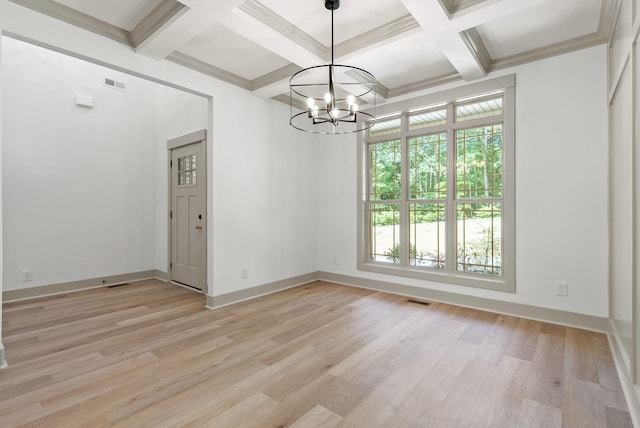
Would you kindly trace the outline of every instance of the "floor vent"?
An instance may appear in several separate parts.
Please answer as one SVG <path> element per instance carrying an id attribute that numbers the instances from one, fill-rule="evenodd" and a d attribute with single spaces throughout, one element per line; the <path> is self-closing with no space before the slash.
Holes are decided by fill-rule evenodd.
<path id="1" fill-rule="evenodd" d="M 417 304 L 425 306 L 429 306 L 432 304 L 429 302 L 421 301 L 419 300 L 409 299 L 408 302 L 411 303 Z"/>
<path id="2" fill-rule="evenodd" d="M 121 284 L 116 284 L 108 286 L 107 288 L 114 288 L 123 286 L 130 285 L 129 283 L 125 283 Z"/>

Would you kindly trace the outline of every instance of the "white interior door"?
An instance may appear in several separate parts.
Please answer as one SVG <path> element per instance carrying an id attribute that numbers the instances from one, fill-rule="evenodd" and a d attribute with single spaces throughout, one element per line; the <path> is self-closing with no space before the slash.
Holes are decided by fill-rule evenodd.
<path id="1" fill-rule="evenodd" d="M 205 140 L 196 142 L 171 149 L 170 171 L 171 175 L 170 183 L 170 227 L 171 231 L 170 270 L 170 280 L 201 290 L 205 290 L 206 280 L 206 208 Z"/>

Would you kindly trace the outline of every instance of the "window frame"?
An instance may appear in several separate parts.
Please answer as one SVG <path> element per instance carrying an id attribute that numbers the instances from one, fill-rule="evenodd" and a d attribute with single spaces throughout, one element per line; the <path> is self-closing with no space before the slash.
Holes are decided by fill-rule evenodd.
<path id="1" fill-rule="evenodd" d="M 376 113 L 378 121 L 401 118 L 400 131 L 371 137 L 362 132 L 358 136 L 358 270 L 430 281 L 510 292 L 515 292 L 515 144 L 515 75 L 511 74 L 411 99 L 379 106 Z M 413 266 L 409 262 L 409 205 L 418 203 L 422 200 L 411 199 L 409 192 L 409 172 L 408 139 L 447 131 L 447 150 L 457 146 L 456 131 L 491 125 L 502 122 L 502 147 L 503 153 L 502 176 L 502 235 L 501 276 L 483 275 L 457 271 L 457 261 L 453 261 L 453 269 L 446 271 Z M 399 202 L 400 216 L 400 242 L 407 243 L 400 246 L 402 259 L 407 264 L 395 264 L 369 260 L 369 218 L 367 207 L 370 202 L 367 198 L 369 181 L 368 144 L 395 140 L 400 140 L 402 153 L 401 198 Z M 502 116 L 478 118 L 456 122 L 454 103 L 460 104 L 473 100 L 480 100 L 499 92 L 503 94 Z M 456 205 L 465 201 L 458 198 L 453 189 L 447 186 L 445 231 L 446 237 L 446 255 L 456 257 L 455 245 L 457 238 Z M 410 130 L 409 125 L 409 116 L 420 112 L 447 107 L 447 116 L 454 115 L 451 123 Z M 447 155 L 447 183 L 455 182 L 456 166 L 456 154 Z M 387 201 L 373 201 L 383 203 Z"/>

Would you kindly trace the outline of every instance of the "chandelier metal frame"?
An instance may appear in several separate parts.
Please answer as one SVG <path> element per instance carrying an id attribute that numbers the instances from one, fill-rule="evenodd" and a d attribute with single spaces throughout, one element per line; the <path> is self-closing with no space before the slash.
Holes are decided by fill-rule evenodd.
<path id="1" fill-rule="evenodd" d="M 289 82 L 290 94 L 290 126 L 302 131 L 319 134 L 345 134 L 363 131 L 372 127 L 375 123 L 375 116 L 370 111 L 375 112 L 376 102 L 376 79 L 371 73 L 361 68 L 347 65 L 334 64 L 334 11 L 340 7 L 340 0 L 325 0 L 325 7 L 331 11 L 331 63 L 309 67 L 301 70 L 292 75 Z M 359 102 L 368 102 L 368 111 L 359 111 Z M 303 103 L 307 104 L 305 111 L 295 106 Z"/>

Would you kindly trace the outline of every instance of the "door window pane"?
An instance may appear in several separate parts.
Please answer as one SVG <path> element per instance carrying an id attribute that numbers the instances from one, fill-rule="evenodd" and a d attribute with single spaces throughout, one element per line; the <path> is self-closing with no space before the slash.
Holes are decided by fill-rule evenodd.
<path id="1" fill-rule="evenodd" d="M 197 185 L 196 168 L 196 154 L 190 155 L 178 158 L 178 186 L 187 185 Z"/>

